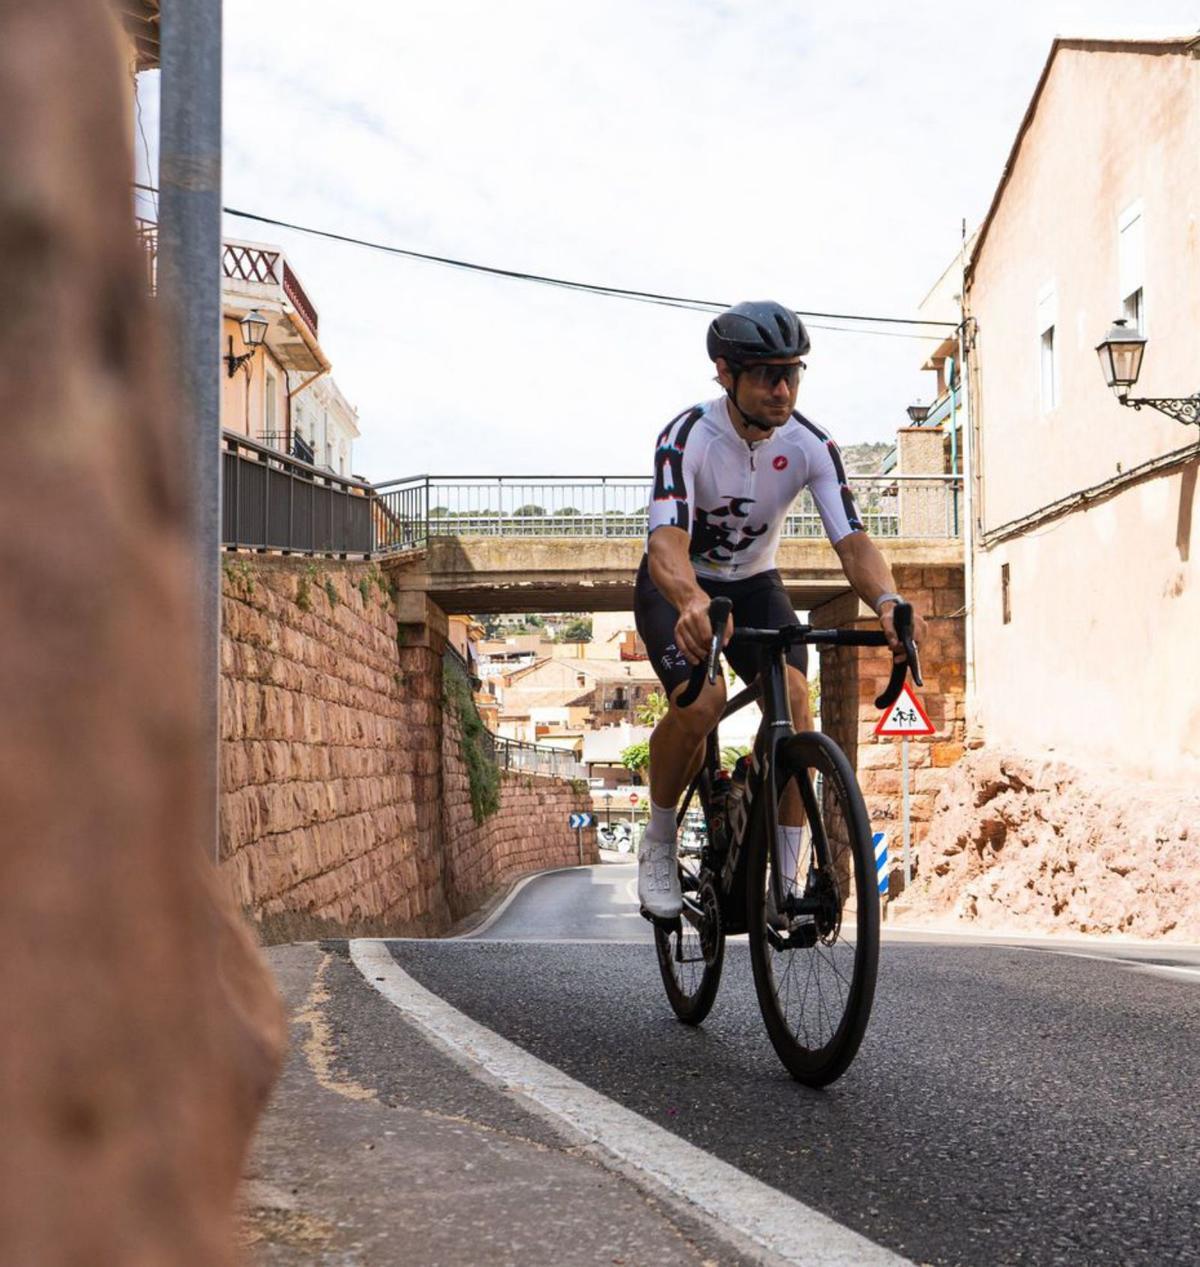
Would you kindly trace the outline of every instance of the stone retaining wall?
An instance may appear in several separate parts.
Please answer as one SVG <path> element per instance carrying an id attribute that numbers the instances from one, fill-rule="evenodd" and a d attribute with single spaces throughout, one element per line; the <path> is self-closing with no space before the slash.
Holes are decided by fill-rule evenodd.
<path id="1" fill-rule="evenodd" d="M 433 607 L 415 621 L 411 601 L 400 611 L 375 565 L 229 555 L 223 572 L 221 865 L 243 906 L 270 940 L 341 934 L 435 935 L 516 874 L 562 864 L 577 856 L 565 814 L 586 806 L 587 797 L 562 780 L 505 781 L 499 813 L 477 826 L 459 786 L 457 721 L 441 700 L 444 617 Z"/>

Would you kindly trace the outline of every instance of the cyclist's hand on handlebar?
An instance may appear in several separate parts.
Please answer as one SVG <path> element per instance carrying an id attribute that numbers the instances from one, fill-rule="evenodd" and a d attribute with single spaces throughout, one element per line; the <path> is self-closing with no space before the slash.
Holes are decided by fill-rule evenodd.
<path id="1" fill-rule="evenodd" d="M 898 663 L 903 662 L 907 657 L 901 640 L 896 631 L 893 614 L 897 605 L 890 600 L 884 604 L 879 619 L 894 661 Z M 913 641 L 919 646 L 925 640 L 926 624 L 922 617 L 913 609 Z"/>
<path id="2" fill-rule="evenodd" d="M 709 653 L 713 633 L 708 615 L 710 600 L 706 594 L 701 593 L 681 609 L 675 629 L 676 646 L 681 650 L 688 662 L 694 665 L 704 661 Z M 724 640 L 728 640 L 733 631 L 733 621 L 730 615 L 726 625 Z"/>

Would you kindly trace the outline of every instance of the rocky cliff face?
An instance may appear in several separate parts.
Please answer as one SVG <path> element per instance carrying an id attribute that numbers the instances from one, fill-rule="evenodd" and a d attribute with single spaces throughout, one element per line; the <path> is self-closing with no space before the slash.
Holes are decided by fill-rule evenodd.
<path id="1" fill-rule="evenodd" d="M 900 919 L 943 917 L 981 928 L 1126 935 L 1142 938 L 1200 939 L 1200 790 L 1190 787 L 1166 788 L 1048 760 L 1034 760 L 1009 752 L 984 749 L 971 753 L 948 773 L 927 834 L 918 851 L 918 874 L 905 899 Z"/>

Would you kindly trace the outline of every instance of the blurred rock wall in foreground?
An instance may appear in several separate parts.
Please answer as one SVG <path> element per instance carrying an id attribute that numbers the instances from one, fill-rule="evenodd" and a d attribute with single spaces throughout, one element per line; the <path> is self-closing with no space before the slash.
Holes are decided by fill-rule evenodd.
<path id="1" fill-rule="evenodd" d="M 263 966 L 212 866 L 211 807 L 205 804 L 192 559 L 187 548 L 179 404 L 169 391 L 133 228 L 121 64 L 108 7 L 99 0 L 0 1 L 0 398 L 4 400 L 5 479 L 0 501 L 0 969 L 0 1263 L 17 1265 L 224 1264 L 234 1260 L 234 1193 L 252 1126 L 277 1069 L 283 1038 L 279 1006 Z"/>

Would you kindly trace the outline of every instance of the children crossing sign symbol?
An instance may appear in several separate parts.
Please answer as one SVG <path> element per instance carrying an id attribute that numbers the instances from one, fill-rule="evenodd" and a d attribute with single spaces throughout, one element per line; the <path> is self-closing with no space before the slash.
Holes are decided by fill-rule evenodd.
<path id="1" fill-rule="evenodd" d="M 902 737 L 931 735 L 935 733 L 935 728 L 920 703 L 906 682 L 897 700 L 881 719 L 874 731 L 875 735 L 889 737 Z"/>

